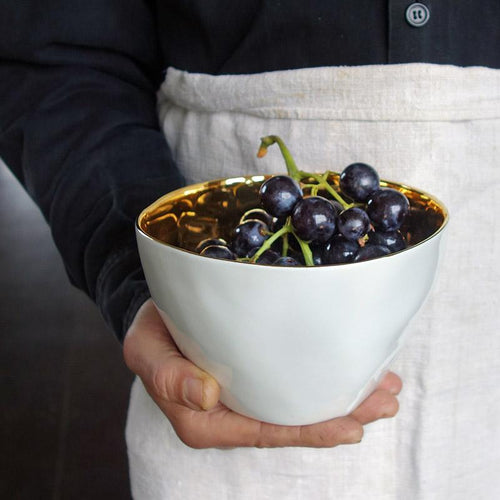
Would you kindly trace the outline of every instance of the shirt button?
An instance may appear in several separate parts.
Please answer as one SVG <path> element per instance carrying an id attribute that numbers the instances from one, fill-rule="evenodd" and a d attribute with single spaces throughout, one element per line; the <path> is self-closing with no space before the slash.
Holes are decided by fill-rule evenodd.
<path id="1" fill-rule="evenodd" d="M 407 7 L 405 15 L 408 23 L 409 24 L 414 27 L 421 27 L 425 25 L 429 20 L 430 14 L 429 10 L 427 6 L 421 3 L 413 3 Z"/>

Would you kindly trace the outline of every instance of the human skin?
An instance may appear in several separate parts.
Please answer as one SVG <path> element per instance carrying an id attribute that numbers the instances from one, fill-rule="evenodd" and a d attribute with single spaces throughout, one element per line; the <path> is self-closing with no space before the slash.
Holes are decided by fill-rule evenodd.
<path id="1" fill-rule="evenodd" d="M 261 422 L 241 415 L 230 410 L 219 401 L 220 389 L 215 379 L 181 355 L 150 298 L 140 308 L 124 339 L 124 359 L 130 370 L 140 377 L 147 391 L 171 423 L 179 438 L 187 445 L 193 448 L 273 447 L 295 446 L 318 447 L 332 447 L 342 444 L 353 444 L 361 441 L 363 434 L 363 426 L 376 420 L 395 416 L 399 408 L 397 397 L 402 387 L 402 381 L 396 374 L 389 372 L 370 396 L 348 416 L 340 417 L 316 424 L 300 426 L 282 426 Z"/>

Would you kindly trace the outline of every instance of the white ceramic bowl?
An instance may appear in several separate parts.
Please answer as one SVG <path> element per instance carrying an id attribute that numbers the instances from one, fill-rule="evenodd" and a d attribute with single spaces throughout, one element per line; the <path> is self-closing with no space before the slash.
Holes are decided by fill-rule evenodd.
<path id="1" fill-rule="evenodd" d="M 215 377 L 221 385 L 221 401 L 231 409 L 259 420 L 286 425 L 310 424 L 349 413 L 371 393 L 400 348 L 405 328 L 425 300 L 435 276 L 448 217 L 446 209 L 440 202 L 421 192 L 408 187 L 385 182 L 381 184 L 402 190 L 409 197 L 412 208 L 410 233 L 413 246 L 395 254 L 360 263 L 317 267 L 272 267 L 202 257 L 191 251 L 199 240 L 229 231 L 241 212 L 256 204 L 257 189 L 263 176 L 216 181 L 187 187 L 164 196 L 142 212 L 137 221 L 136 233 L 142 263 L 153 300 L 180 350 L 186 357 Z"/>

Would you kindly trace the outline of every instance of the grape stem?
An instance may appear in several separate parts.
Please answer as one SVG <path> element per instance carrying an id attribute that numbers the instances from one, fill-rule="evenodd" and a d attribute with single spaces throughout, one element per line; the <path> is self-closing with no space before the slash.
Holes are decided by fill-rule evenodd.
<path id="1" fill-rule="evenodd" d="M 314 266 L 313 256 L 309 244 L 296 235 L 294 231 L 292 229 L 292 233 L 300 245 L 306 266 Z"/>
<path id="2" fill-rule="evenodd" d="M 296 180 L 300 183 L 301 177 L 301 173 L 298 168 L 290 152 L 280 137 L 274 135 L 266 136 L 261 139 L 261 143 L 257 155 L 258 159 L 264 157 L 267 153 L 268 147 L 275 143 L 278 144 L 286 165 L 289 176 Z"/>
<path id="3" fill-rule="evenodd" d="M 287 234 L 292 233 L 297 240 L 301 248 L 304 259 L 306 266 L 314 266 L 313 257 L 308 243 L 304 241 L 295 234 L 289 217 L 284 225 L 284 226 L 274 233 L 267 239 L 265 241 L 256 253 L 252 257 L 249 261 L 255 263 L 260 256 L 266 251 L 270 249 L 273 243 L 281 237 L 285 237 Z"/>
<path id="4" fill-rule="evenodd" d="M 272 234 L 269 238 L 267 238 L 256 253 L 252 257 L 249 261 L 255 263 L 257 260 L 263 253 L 271 248 L 272 244 L 282 236 L 289 232 L 290 232 L 290 228 L 286 224 L 276 232 Z"/>
<path id="5" fill-rule="evenodd" d="M 286 257 L 288 254 L 289 245 L 289 241 L 288 234 L 290 233 L 286 233 L 283 235 L 282 248 L 282 256 Z"/>

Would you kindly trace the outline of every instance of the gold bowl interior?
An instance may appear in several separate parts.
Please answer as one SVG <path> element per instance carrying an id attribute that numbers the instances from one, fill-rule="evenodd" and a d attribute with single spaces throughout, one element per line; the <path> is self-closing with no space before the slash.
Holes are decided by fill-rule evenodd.
<path id="1" fill-rule="evenodd" d="M 192 252 L 201 241 L 208 238 L 222 238 L 229 241 L 232 231 L 246 211 L 259 207 L 258 195 L 260 186 L 269 175 L 257 175 L 251 176 L 214 180 L 185 187 L 166 194 L 141 212 L 137 221 L 139 229 L 148 236 L 162 243 Z M 382 180 L 380 186 L 396 189 L 405 194 L 410 203 L 410 212 L 401 230 L 406 238 L 409 247 L 417 245 L 440 231 L 448 222 L 448 212 L 444 205 L 435 198 L 420 190 L 404 185 Z M 332 173 L 328 181 L 334 186 L 338 187 L 339 173 Z"/>

